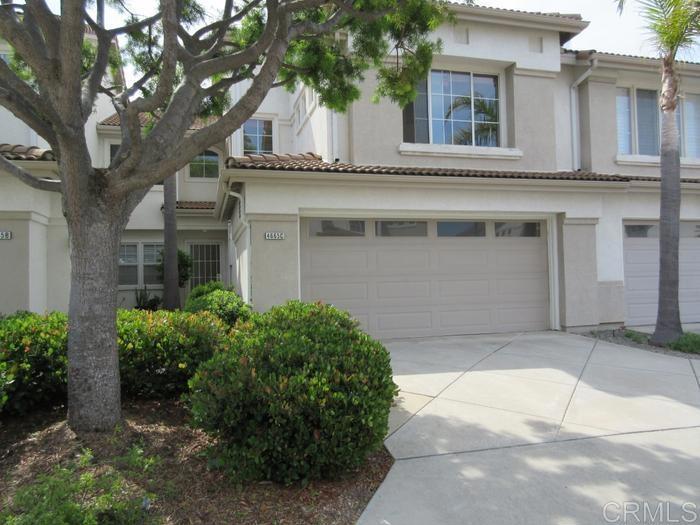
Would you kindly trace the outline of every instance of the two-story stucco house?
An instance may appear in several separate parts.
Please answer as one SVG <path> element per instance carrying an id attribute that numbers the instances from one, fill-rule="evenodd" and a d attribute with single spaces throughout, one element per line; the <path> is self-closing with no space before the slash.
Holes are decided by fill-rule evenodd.
<path id="1" fill-rule="evenodd" d="M 385 338 L 552 329 L 579 329 L 605 324 L 647 325 L 655 321 L 658 254 L 660 116 L 657 101 L 660 79 L 659 60 L 561 48 L 588 25 L 577 16 L 453 5 L 455 20 L 435 32 L 444 44 L 414 103 L 403 109 L 386 101 L 370 102 L 375 85 L 370 73 L 362 86 L 363 96 L 343 115 L 324 108 L 310 89 L 271 92 L 253 118 L 224 144 L 203 153 L 177 175 L 179 243 L 194 257 L 192 285 L 216 278 L 232 285 L 260 311 L 292 298 L 327 301 L 350 311 L 373 335 Z M 12 231 L 12 240 L 0 241 L 0 311 L 66 309 L 68 294 L 68 239 L 57 196 L 42 194 L 0 173 L 0 231 Z M 682 64 L 680 114 L 683 176 L 681 308 L 684 322 L 700 322 L 700 64 Z M 157 265 L 162 237 L 162 192 L 156 186 L 136 210 L 125 232 L 120 257 L 122 303 L 131 304 L 136 288 L 158 289 Z M 105 166 L 119 137 L 113 116 L 99 114 L 94 128 L 95 160 Z M 3 152 L 35 170 L 55 170 L 50 153 L 38 150 L 15 154 L 5 145 Z M 31 144 L 31 136 L 6 137 L 0 128 L 0 142 Z"/>

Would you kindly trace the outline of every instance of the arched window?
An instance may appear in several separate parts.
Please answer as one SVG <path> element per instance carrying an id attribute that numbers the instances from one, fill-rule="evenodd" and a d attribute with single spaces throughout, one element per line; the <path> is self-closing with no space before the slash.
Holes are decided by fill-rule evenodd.
<path id="1" fill-rule="evenodd" d="M 208 150 L 193 158 L 189 165 L 190 177 L 193 178 L 218 178 L 219 174 L 219 157 L 217 153 L 210 150 Z"/>

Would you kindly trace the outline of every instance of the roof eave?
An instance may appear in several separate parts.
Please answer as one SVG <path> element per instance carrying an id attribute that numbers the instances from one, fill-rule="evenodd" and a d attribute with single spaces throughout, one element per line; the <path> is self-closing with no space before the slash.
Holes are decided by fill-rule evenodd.
<path id="1" fill-rule="evenodd" d="M 473 6 L 454 4 L 450 3 L 447 8 L 452 11 L 458 19 L 513 26 L 552 30 L 567 34 L 571 34 L 571 38 L 586 29 L 591 24 L 587 21 L 551 15 L 503 10 L 479 6 Z"/>
<path id="2" fill-rule="evenodd" d="M 244 168 L 225 168 L 222 173 L 222 182 L 228 187 L 229 183 L 266 180 L 315 181 L 319 180 L 351 183 L 352 182 L 418 183 L 443 184 L 480 184 L 488 186 L 509 185 L 529 185 L 541 187 L 553 186 L 582 187 L 590 188 L 597 187 L 610 189 L 617 188 L 623 188 L 628 185 L 628 181 L 612 181 L 590 180 L 529 178 L 461 176 L 457 175 L 409 175 L 378 173 L 364 173 L 284 170 Z"/>

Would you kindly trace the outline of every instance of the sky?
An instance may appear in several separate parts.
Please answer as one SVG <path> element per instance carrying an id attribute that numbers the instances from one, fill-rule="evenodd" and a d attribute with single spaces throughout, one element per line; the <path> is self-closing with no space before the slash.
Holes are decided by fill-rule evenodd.
<path id="1" fill-rule="evenodd" d="M 581 14 L 584 20 L 590 22 L 589 27 L 567 44 L 566 48 L 577 49 L 593 49 L 600 51 L 655 57 L 657 52 L 645 27 L 645 21 L 640 15 L 637 1 L 633 0 L 627 2 L 626 10 L 620 16 L 617 11 L 617 3 L 613 0 L 477 0 L 476 4 L 497 7 L 533 11 L 573 13 Z M 147 15 L 154 13 L 157 0 L 125 0 L 126 4 L 137 14 Z M 221 9 L 223 0 L 200 0 L 214 17 Z M 695 61 L 700 61 L 700 46 L 682 52 L 680 59 Z M 118 22 L 117 14 L 108 12 L 108 24 Z M 57 8 L 61 0 L 48 0 L 51 6 Z"/>

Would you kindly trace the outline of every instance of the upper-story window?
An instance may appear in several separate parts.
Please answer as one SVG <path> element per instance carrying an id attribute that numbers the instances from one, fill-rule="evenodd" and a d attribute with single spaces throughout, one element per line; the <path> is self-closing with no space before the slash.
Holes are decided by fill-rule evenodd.
<path id="1" fill-rule="evenodd" d="M 616 109 L 618 153 L 624 155 L 641 155 L 658 156 L 660 152 L 661 128 L 660 124 L 661 114 L 658 98 L 658 92 L 654 90 L 626 88 L 617 88 Z M 700 158 L 700 95 L 686 94 L 678 100 L 676 119 L 680 137 L 681 155 L 693 158 Z"/>
<path id="2" fill-rule="evenodd" d="M 500 132 L 498 77 L 493 75 L 482 75 L 464 72 L 432 70 L 428 80 L 422 81 L 417 87 L 418 94 L 414 102 L 404 109 L 404 142 L 492 147 L 498 147 Z"/>
<path id="3" fill-rule="evenodd" d="M 205 179 L 218 178 L 219 172 L 219 157 L 217 153 L 211 150 L 207 150 L 201 154 L 194 157 L 189 165 L 189 176 L 192 178 L 201 178 Z"/>
<path id="4" fill-rule="evenodd" d="M 273 153 L 272 120 L 250 119 L 243 125 L 244 154 L 254 154 Z"/>

